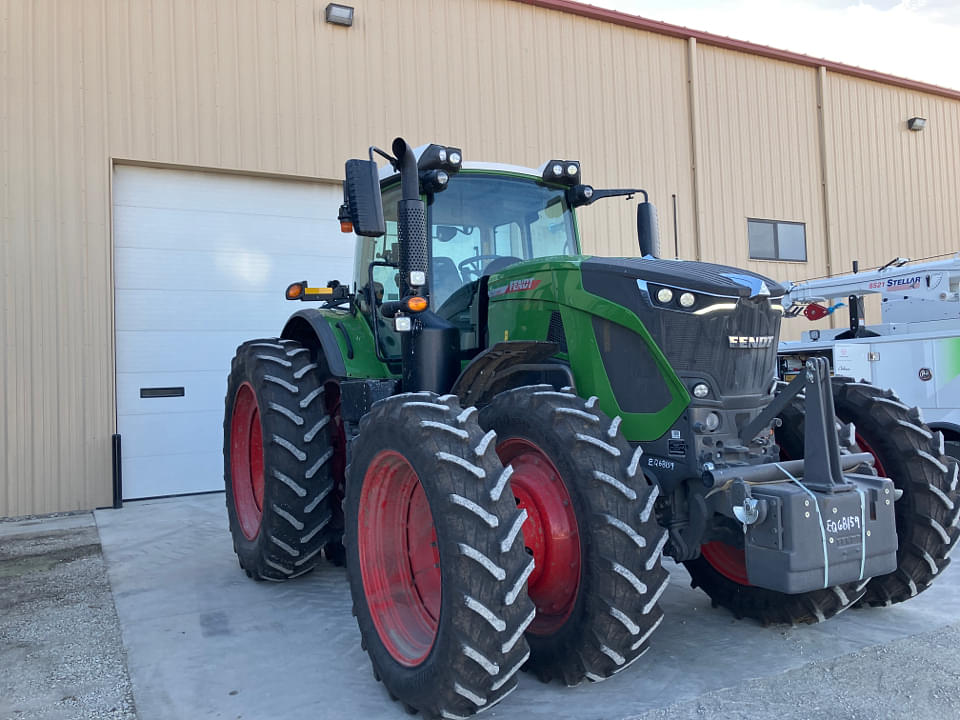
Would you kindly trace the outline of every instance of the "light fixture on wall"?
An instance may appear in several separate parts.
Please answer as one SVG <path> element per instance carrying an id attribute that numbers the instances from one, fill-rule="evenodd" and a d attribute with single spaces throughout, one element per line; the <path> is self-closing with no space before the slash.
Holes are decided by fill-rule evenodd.
<path id="1" fill-rule="evenodd" d="M 325 14 L 325 19 L 327 23 L 335 24 L 349 27 L 352 26 L 354 17 L 354 8 L 350 6 L 334 3 L 330 3 L 326 5 Z"/>
<path id="2" fill-rule="evenodd" d="M 907 120 L 907 126 L 909 130 L 914 131 L 921 131 L 926 127 L 927 119 L 922 117 L 912 117 Z"/>

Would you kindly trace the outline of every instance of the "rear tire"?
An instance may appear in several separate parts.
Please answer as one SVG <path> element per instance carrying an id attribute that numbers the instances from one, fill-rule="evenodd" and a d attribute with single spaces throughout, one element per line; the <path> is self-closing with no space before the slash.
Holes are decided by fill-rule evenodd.
<path id="1" fill-rule="evenodd" d="M 836 377 L 832 384 L 837 415 L 844 421 L 855 424 L 857 442 L 861 450 L 872 453 L 876 459 L 875 468 L 880 475 L 889 477 L 903 494 L 895 506 L 898 547 L 896 572 L 870 579 L 861 605 L 886 606 L 909 599 L 926 589 L 950 562 L 949 554 L 960 535 L 960 493 L 957 462 L 945 456 L 942 435 L 927 428 L 917 409 L 903 405 L 893 392 L 847 378 Z"/>
<path id="2" fill-rule="evenodd" d="M 495 453 L 495 435 L 479 429 L 475 408 L 461 409 L 454 395 L 439 397 L 431 393 L 408 393 L 378 402 L 360 421 L 359 434 L 352 442 L 344 508 L 347 569 L 362 645 L 370 657 L 375 677 L 409 711 L 419 711 L 428 716 L 461 717 L 491 708 L 516 687 L 516 674 L 530 655 L 523 631 L 535 616 L 526 592 L 526 581 L 534 566 L 518 538 L 522 518 L 507 487 L 505 472 Z"/>
<path id="3" fill-rule="evenodd" d="M 599 682 L 628 667 L 648 649 L 648 638 L 664 618 L 657 601 L 668 583 L 668 574 L 660 562 L 666 535 L 652 510 L 659 490 L 649 484 L 638 466 L 640 452 L 632 449 L 619 431 L 619 418 L 612 421 L 595 406 L 596 398 L 585 401 L 572 393 L 556 391 L 549 385 L 516 388 L 499 394 L 480 412 L 480 425 L 497 433 L 497 450 L 502 462 L 512 467 L 511 486 L 518 505 L 529 514 L 523 526 L 524 543 L 538 564 L 527 586 L 538 612 L 526 635 L 532 651 L 528 668 L 545 681 L 558 677 L 571 686 L 585 679 Z"/>
<path id="4" fill-rule="evenodd" d="M 252 578 L 279 581 L 305 574 L 317 564 L 323 545 L 334 538 L 331 528 L 335 498 L 331 462 L 334 453 L 331 418 L 326 409 L 322 380 L 308 348 L 289 340 L 263 339 L 246 342 L 237 349 L 228 381 L 224 426 L 224 477 L 230 530 L 241 568 Z"/>
<path id="5" fill-rule="evenodd" d="M 751 618 L 765 625 L 780 624 L 810 624 L 824 621 L 853 606 L 865 594 L 867 581 L 847 584 L 795 594 L 787 594 L 750 585 L 747 580 L 744 550 L 718 542 L 704 544 L 699 558 L 684 563 L 692 579 L 691 586 L 700 588 L 711 598 L 713 605 L 725 607 L 738 618 Z M 802 459 L 804 450 L 804 405 L 802 400 L 794 398 L 781 414 L 782 426 L 776 430 L 776 440 L 785 459 Z M 847 452 L 841 439 L 841 452 Z"/>

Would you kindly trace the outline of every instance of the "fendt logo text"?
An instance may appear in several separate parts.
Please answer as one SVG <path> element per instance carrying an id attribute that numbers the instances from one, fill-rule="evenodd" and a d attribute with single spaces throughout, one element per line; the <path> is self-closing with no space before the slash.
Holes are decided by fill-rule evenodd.
<path id="1" fill-rule="evenodd" d="M 731 348 L 746 349 L 770 348 L 773 344 L 774 336 L 728 336 L 729 340 L 729 345 Z"/>

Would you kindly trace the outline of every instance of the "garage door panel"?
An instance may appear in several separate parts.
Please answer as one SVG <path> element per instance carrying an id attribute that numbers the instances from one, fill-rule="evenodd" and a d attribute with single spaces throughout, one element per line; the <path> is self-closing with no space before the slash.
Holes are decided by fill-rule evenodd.
<path id="1" fill-rule="evenodd" d="M 228 357 L 225 367 L 221 370 L 168 373 L 117 373 L 117 401 L 118 415 L 162 413 L 171 415 L 223 408 L 230 362 Z M 141 398 L 140 393 L 142 388 L 183 388 L 184 395 L 180 397 L 163 397 Z M 196 420 L 171 417 L 171 423 L 184 422 Z"/>
<path id="2" fill-rule="evenodd" d="M 131 415 L 125 420 L 125 431 L 122 450 L 125 459 L 141 457 L 157 457 L 162 461 L 166 456 L 174 454 L 207 453 L 211 452 L 211 448 L 221 447 L 223 439 L 222 426 L 224 413 L 222 397 L 219 409 L 193 413 L 188 413 L 172 422 L 167 413 L 155 413 Z"/>
<path id="3" fill-rule="evenodd" d="M 117 290 L 116 331 L 203 331 L 208 329 L 242 331 L 248 333 L 262 333 L 265 328 L 268 335 L 277 335 L 290 314 L 306 306 L 302 303 L 285 301 L 282 290 L 272 293 L 216 292 L 202 293 L 174 293 L 158 290 Z"/>
<path id="4" fill-rule="evenodd" d="M 253 339 L 254 335 L 246 331 L 138 331 L 134 333 L 123 331 L 117 333 L 117 365 L 129 373 L 145 373 L 199 371 L 220 371 L 225 378 L 230 368 L 230 360 L 241 343 Z M 281 325 L 256 332 L 256 337 L 276 337 L 281 329 Z M 191 352 L 184 352 L 181 345 L 184 340 Z"/>
<path id="5" fill-rule="evenodd" d="M 305 279 L 321 285 L 334 278 L 345 282 L 352 276 L 353 235 L 341 235 L 336 217 L 343 193 L 338 185 L 213 174 L 207 172 L 117 167 L 114 185 L 114 253 L 118 428 L 123 442 L 124 498 L 133 498 L 222 489 L 222 421 L 227 377 L 236 347 L 248 339 L 277 336 L 290 314 L 307 306 L 283 300 L 283 291 L 289 283 Z M 183 397 L 140 398 L 141 388 L 182 388 Z"/>
<path id="6" fill-rule="evenodd" d="M 147 208 L 198 210 L 209 212 L 239 213 L 286 217 L 305 217 L 317 220 L 329 220 L 331 216 L 327 210 L 331 197 L 335 203 L 338 199 L 336 192 L 331 195 L 330 184 L 314 182 L 273 180 L 257 177 L 186 170 L 117 166 L 115 172 L 114 204 L 119 207 L 132 206 Z"/>
<path id="7" fill-rule="evenodd" d="M 165 457 L 162 463 L 155 457 L 124 458 L 123 473 L 124 498 L 128 499 L 213 491 L 223 489 L 223 461 L 221 451 L 170 455 Z M 200 486 L 197 482 L 198 476 L 206 481 Z"/>
<path id="8" fill-rule="evenodd" d="M 280 297 L 288 284 L 305 278 L 316 284 L 325 285 L 328 280 L 337 279 L 346 283 L 350 279 L 352 256 L 347 254 L 306 256 L 286 255 L 274 255 L 268 252 L 198 252 L 133 248 L 118 248 L 116 254 L 117 288 L 136 290 L 159 289 L 167 290 L 228 291 L 275 293 Z M 277 277 L 290 278 L 286 283 L 276 284 Z"/>
<path id="9" fill-rule="evenodd" d="M 337 208 L 327 207 L 333 215 L 322 222 L 305 218 L 282 218 L 242 214 L 232 216 L 228 214 L 143 208 L 117 207 L 115 211 L 114 224 L 116 236 L 123 239 L 116 247 L 135 247 L 161 249 L 203 249 L 209 251 L 245 251 L 304 256 L 322 256 L 327 253 L 352 253 L 356 238 L 351 234 L 341 234 L 336 219 Z M 278 229 L 281 220 L 283 229 Z"/>

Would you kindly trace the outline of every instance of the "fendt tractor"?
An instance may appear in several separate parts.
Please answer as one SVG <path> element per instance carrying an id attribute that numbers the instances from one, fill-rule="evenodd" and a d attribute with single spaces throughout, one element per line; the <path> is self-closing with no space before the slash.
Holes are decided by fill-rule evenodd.
<path id="1" fill-rule="evenodd" d="M 857 604 L 882 605 L 904 600 L 924 590 L 944 567 L 960 532 L 957 467 L 943 455 L 943 440 L 889 392 L 830 378 L 826 360 L 812 357 L 789 385 L 775 379 L 784 287 L 755 273 L 721 265 L 658 258 L 657 213 L 642 189 L 596 189 L 582 183 L 579 162 L 554 160 L 537 169 L 462 162 L 461 149 L 432 144 L 415 150 L 397 138 L 390 153 L 371 147 L 368 160 L 347 161 L 341 229 L 357 234 L 355 278 L 351 284 L 294 282 L 286 298 L 315 304 L 293 313 L 277 338 L 251 340 L 238 348 L 229 377 L 225 413 L 225 485 L 231 532 L 241 567 L 254 579 L 280 581 L 308 573 L 323 557 L 346 567 L 363 648 L 392 698 L 430 717 L 463 717 L 493 707 L 516 687 L 519 670 L 567 684 L 604 680 L 638 660 L 664 616 L 657 604 L 669 581 L 662 554 L 686 565 L 694 585 L 735 615 L 770 623 L 818 622 Z M 575 210 L 604 198 L 642 196 L 636 208 L 640 257 L 607 258 L 582 255 Z M 857 448 L 855 427 L 835 419 L 833 392 L 863 404 L 862 423 L 882 423 L 897 464 Z M 877 465 L 903 470 L 891 478 L 876 474 Z M 379 170 L 374 152 L 388 160 Z"/>

